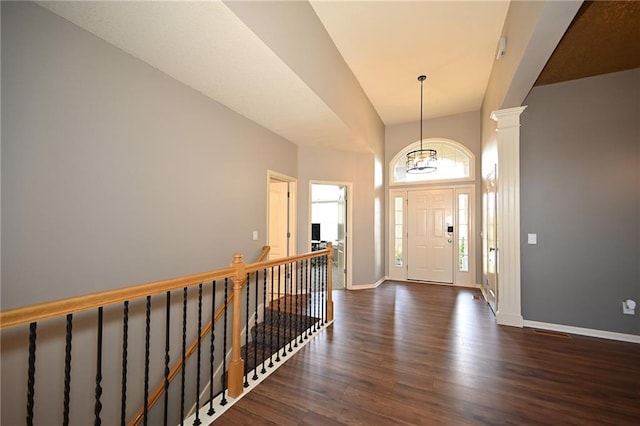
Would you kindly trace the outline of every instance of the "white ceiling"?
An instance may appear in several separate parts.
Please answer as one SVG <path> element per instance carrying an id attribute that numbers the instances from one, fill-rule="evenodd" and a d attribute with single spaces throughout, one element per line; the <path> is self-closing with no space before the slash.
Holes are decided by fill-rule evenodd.
<path id="1" fill-rule="evenodd" d="M 311 0 L 311 4 L 337 47 L 385 124 L 391 125 L 419 119 L 419 84 L 416 78 L 422 74 L 428 75 L 424 85 L 424 117 L 434 117 L 479 110 L 484 96 L 509 4 L 509 0 L 472 1 L 341 1 Z"/>
<path id="2" fill-rule="evenodd" d="M 43 1 L 39 4 L 189 86 L 295 143 L 344 149 L 346 142 L 353 142 L 348 127 L 324 101 L 221 1 L 192 2 L 188 1 L 168 2 L 55 2 Z M 508 6 L 508 0 L 443 1 L 328 1 L 312 0 L 312 6 L 381 118 L 386 125 L 419 120 L 419 74 L 425 74 L 425 118 L 480 110 Z"/>

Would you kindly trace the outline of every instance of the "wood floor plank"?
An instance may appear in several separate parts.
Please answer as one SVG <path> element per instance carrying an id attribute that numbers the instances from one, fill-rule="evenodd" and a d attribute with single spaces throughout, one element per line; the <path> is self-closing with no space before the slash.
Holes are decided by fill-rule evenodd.
<path id="1" fill-rule="evenodd" d="M 222 416 L 216 423 L 222 424 L 353 425 L 393 425 L 397 424 L 454 425 L 534 424 L 539 425 L 640 425 L 640 345 L 579 336 L 560 337 L 535 333 L 531 330 L 497 326 L 493 315 L 486 302 L 472 298 L 480 294 L 477 290 L 435 285 L 387 282 L 374 290 L 334 291 L 335 322 L 272 375 Z"/>

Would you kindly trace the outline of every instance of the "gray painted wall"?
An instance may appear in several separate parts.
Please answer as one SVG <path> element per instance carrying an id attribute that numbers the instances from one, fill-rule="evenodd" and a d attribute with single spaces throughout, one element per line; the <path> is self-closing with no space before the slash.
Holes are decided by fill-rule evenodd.
<path id="1" fill-rule="evenodd" d="M 476 186 L 476 255 L 476 283 L 480 285 L 482 268 L 481 257 L 481 239 L 479 233 L 482 227 L 481 214 L 481 190 L 480 186 L 481 178 L 480 172 L 481 162 L 480 111 L 476 111 L 425 120 L 423 126 L 424 138 L 444 138 L 453 140 L 463 145 L 473 152 L 475 156 Z M 391 161 L 403 148 L 419 140 L 420 121 L 418 121 L 386 127 L 385 162 L 385 187 L 389 190 L 389 165 Z M 388 250 L 384 259 L 388 259 Z M 384 266 L 388 267 L 387 261 Z"/>
<path id="2" fill-rule="evenodd" d="M 521 139 L 521 208 L 522 310 L 524 319 L 624 333 L 640 334 L 640 315 L 622 315 L 621 301 L 630 297 L 640 302 L 640 138 L 640 68 L 629 71 L 534 88 L 524 103 L 528 106 L 522 116 Z M 527 233 L 537 233 L 538 245 L 527 245 Z"/>
<path id="3" fill-rule="evenodd" d="M 233 252 L 242 252 L 251 261 L 265 244 L 267 169 L 296 177 L 298 147 L 33 3 L 2 3 L 2 270 L 1 304 L 4 309 L 228 266 Z M 64 329 L 50 321 L 39 325 L 36 408 L 36 424 L 61 424 L 62 402 L 49 395 L 61 395 L 64 342 L 56 342 L 50 337 Z M 73 424 L 90 424 L 93 411 L 94 358 L 80 359 L 80 351 L 95 352 L 95 314 L 74 316 L 74 355 L 72 381 Z M 15 344 L 28 342 L 22 330 L 14 329 L 2 333 L 2 424 L 23 424 L 25 414 L 26 370 L 24 354 L 15 350 Z M 120 345 L 108 344 L 104 350 L 105 388 L 103 416 L 104 424 L 115 424 L 119 409 Z M 131 307 L 129 366 L 131 372 L 142 371 L 143 322 L 133 322 L 144 311 L 139 304 Z M 119 340 L 121 333 L 120 313 L 107 313 L 105 341 Z M 143 393 L 141 380 L 129 383 L 129 417 L 140 405 Z M 180 299 L 174 296 L 173 336 L 180 336 Z M 151 373 L 154 385 L 162 373 L 162 359 L 152 360 Z M 152 353 L 162 353 L 163 340 L 152 336 Z M 164 310 L 162 300 L 153 300 L 154 312 Z M 188 324 L 194 324 L 195 309 L 191 307 Z M 252 230 L 259 230 L 259 241 L 252 241 Z M 172 398 L 179 397 L 179 386 L 174 386 Z M 218 344 L 216 358 L 221 360 L 221 348 Z M 189 384 L 188 393 L 195 394 L 195 387 Z M 45 381 L 42 372 L 52 372 Z"/>
<path id="4" fill-rule="evenodd" d="M 11 307 L 227 266 L 234 251 L 243 252 L 250 260 L 256 256 L 266 239 L 266 190 L 267 168 L 295 177 L 297 173 L 297 150 L 296 146 L 88 33 L 33 4 L 3 4 L 2 47 L 2 120 L 2 226 L 3 230 L 2 309 Z M 259 241 L 251 241 L 253 230 L 259 230 Z"/>

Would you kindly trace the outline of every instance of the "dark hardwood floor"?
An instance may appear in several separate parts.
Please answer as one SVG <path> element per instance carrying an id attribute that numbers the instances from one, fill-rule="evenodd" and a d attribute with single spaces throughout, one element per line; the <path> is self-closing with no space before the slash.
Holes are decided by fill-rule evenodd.
<path id="1" fill-rule="evenodd" d="M 443 286 L 388 282 L 373 290 L 334 292 L 335 322 L 214 423 L 225 425 L 340 425 L 447 424 L 458 425 L 501 424 L 598 425 L 603 424 L 640 425 L 640 345 L 578 336 L 561 337 L 535 333 L 531 330 L 497 326 L 488 305 L 482 300 L 474 300 L 480 291 Z"/>

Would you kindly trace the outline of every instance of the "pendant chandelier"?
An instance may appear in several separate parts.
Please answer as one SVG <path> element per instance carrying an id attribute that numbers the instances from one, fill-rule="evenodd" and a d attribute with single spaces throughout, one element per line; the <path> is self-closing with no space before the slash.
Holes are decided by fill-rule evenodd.
<path id="1" fill-rule="evenodd" d="M 437 158 L 437 151 L 433 149 L 423 149 L 423 83 L 426 78 L 426 75 L 420 75 L 417 80 L 420 81 L 420 149 L 409 152 L 406 157 L 406 172 L 412 174 L 433 172 L 437 170 L 436 162 Z"/>

